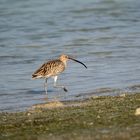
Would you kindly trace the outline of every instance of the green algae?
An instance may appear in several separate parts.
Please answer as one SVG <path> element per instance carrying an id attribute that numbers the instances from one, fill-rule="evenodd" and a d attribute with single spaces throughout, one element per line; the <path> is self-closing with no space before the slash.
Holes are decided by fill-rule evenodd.
<path id="1" fill-rule="evenodd" d="M 67 103 L 60 107 L 49 109 L 45 107 L 37 108 L 32 109 L 25 112 L 9 113 L 0 113 L 0 139 L 11 140 L 16 140 L 14 139 L 22 140 L 26 139 L 31 140 L 37 140 L 54 139 L 61 140 L 59 139 L 65 140 L 63 139 L 72 140 L 84 140 L 84 139 L 88 140 L 101 139 L 105 140 L 120 139 L 136 139 L 134 140 L 140 139 L 140 115 L 135 116 L 135 110 L 140 107 L 140 94 L 139 93 L 130 95 L 122 96 L 106 96 L 94 98 L 91 97 L 90 99 L 83 101 L 76 102 L 71 105 L 71 102 Z"/>

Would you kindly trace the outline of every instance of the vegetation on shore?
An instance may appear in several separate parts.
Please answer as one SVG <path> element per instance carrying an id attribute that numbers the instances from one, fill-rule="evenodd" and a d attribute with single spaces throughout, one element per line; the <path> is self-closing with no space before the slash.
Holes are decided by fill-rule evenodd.
<path id="1" fill-rule="evenodd" d="M 136 140 L 140 139 L 140 113 L 136 113 L 136 109 L 140 108 L 140 93 L 138 93 L 129 95 L 125 94 L 121 96 L 106 96 L 98 97 L 94 98 L 94 96 L 87 100 L 83 101 L 76 102 L 62 103 L 57 101 L 49 104 L 45 104 L 39 105 L 33 107 L 27 111 L 23 112 L 11 113 L 6 113 L 4 112 L 0 113 L 0 140 L 17 140 L 15 139 L 22 140 L 26 139 L 31 140 L 66 140 L 64 139 L 71 140 L 98 140 L 96 139 L 103 140 L 111 140 L 115 139 L 122 140 L 132 140 L 132 139 Z"/>

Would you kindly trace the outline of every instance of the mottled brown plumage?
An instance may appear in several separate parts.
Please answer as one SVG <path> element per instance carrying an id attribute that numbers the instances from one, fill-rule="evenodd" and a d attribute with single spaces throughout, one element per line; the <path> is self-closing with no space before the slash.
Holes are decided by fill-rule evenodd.
<path id="1" fill-rule="evenodd" d="M 64 55 L 61 55 L 58 59 L 49 61 L 46 63 L 45 63 L 38 69 L 32 74 L 32 77 L 33 79 L 44 78 L 46 79 L 45 86 L 46 94 L 47 92 L 47 88 L 46 90 L 47 84 L 47 80 L 49 77 L 53 77 L 54 79 L 54 87 L 56 87 L 63 88 L 65 92 L 66 91 L 68 90 L 63 86 L 57 85 L 56 84 L 56 83 L 58 75 L 64 71 L 66 67 L 67 60 L 70 59 L 82 64 L 83 65 L 87 68 L 86 65 L 79 61 L 75 59 L 63 54 Z"/>
<path id="2" fill-rule="evenodd" d="M 65 70 L 65 66 L 63 62 L 58 59 L 57 60 L 53 60 L 43 64 L 37 71 L 36 70 L 32 76 L 32 78 L 36 79 L 37 78 L 48 78 L 52 76 L 55 76 L 59 74 Z"/>

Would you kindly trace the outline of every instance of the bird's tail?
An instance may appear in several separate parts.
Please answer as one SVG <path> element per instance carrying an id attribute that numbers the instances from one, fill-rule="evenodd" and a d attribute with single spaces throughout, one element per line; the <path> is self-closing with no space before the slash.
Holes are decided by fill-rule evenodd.
<path id="1" fill-rule="evenodd" d="M 42 78 L 42 76 L 38 76 L 37 74 L 32 74 L 32 79 L 35 79 Z"/>

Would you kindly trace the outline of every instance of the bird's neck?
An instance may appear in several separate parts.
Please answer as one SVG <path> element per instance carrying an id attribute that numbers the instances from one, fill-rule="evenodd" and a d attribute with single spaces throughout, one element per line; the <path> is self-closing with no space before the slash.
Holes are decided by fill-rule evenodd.
<path id="1" fill-rule="evenodd" d="M 61 61 L 64 63 L 64 64 L 66 68 L 67 62 L 68 61 Z"/>
<path id="2" fill-rule="evenodd" d="M 61 59 L 60 58 L 61 63 L 62 61 L 64 65 L 67 66 L 67 60 Z"/>

